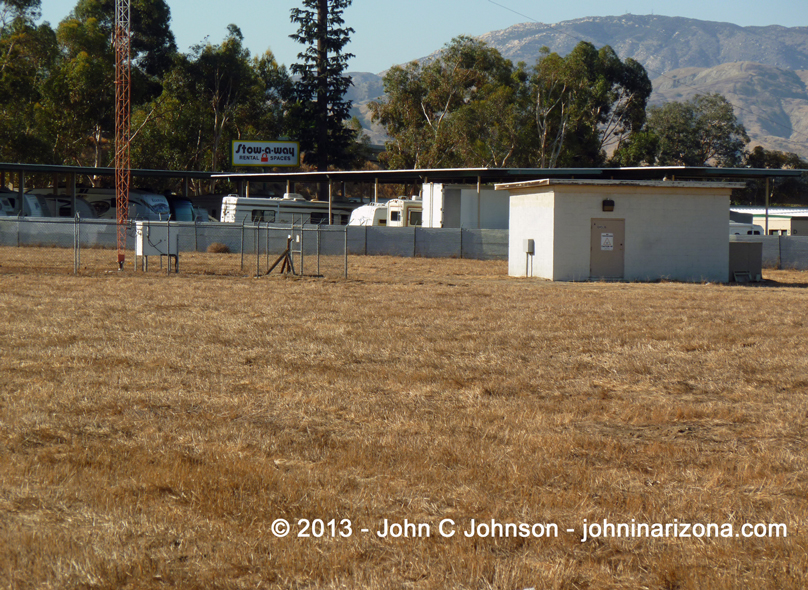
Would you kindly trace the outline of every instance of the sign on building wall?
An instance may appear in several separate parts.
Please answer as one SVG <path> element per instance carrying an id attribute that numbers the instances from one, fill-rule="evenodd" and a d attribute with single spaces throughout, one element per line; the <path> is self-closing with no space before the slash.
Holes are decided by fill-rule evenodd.
<path id="1" fill-rule="evenodd" d="M 232 145 L 232 166 L 284 167 L 297 167 L 300 163 L 300 156 L 299 143 L 291 141 L 249 141 L 233 140 Z"/>

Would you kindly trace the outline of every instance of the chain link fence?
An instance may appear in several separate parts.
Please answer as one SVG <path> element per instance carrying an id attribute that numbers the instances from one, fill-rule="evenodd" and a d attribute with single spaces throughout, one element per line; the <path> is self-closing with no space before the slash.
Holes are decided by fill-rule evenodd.
<path id="1" fill-rule="evenodd" d="M 347 226 L 281 225 L 265 223 L 246 223 L 242 225 L 217 223 L 167 222 L 130 222 L 127 228 L 126 263 L 124 270 L 135 270 L 139 272 L 176 272 L 196 274 L 261 276 L 280 273 L 301 276 L 330 277 L 347 277 L 348 261 Z M 116 225 L 115 221 L 53 218 L 3 217 L 0 221 L 0 272 L 23 272 L 35 269 L 43 272 L 88 274 L 117 270 L 116 241 Z"/>

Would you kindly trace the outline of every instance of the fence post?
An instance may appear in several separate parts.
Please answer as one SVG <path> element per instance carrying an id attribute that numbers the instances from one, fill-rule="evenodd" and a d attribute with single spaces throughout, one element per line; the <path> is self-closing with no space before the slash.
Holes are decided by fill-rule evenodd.
<path id="1" fill-rule="evenodd" d="M 167 252 L 167 275 L 170 276 L 171 266 L 171 258 L 170 249 L 171 251 L 170 242 L 171 244 L 170 237 L 170 217 L 166 220 L 167 224 L 167 235 L 166 233 L 167 242 L 166 246 Z"/>
<path id="2" fill-rule="evenodd" d="M 198 222 L 199 218 L 195 216 L 194 221 L 194 252 L 198 252 L 198 238 L 197 234 Z"/>
<path id="3" fill-rule="evenodd" d="M 344 228 L 344 278 L 347 279 L 348 277 L 348 224 Z"/>
<path id="4" fill-rule="evenodd" d="M 777 268 L 778 270 L 782 270 L 783 268 L 782 257 L 782 239 L 783 237 L 781 233 L 778 237 L 778 264 Z"/>
<path id="5" fill-rule="evenodd" d="M 77 275 L 80 264 L 80 230 L 79 221 L 80 217 L 77 212 L 74 217 L 74 275 Z"/>
<path id="6" fill-rule="evenodd" d="M 244 233 L 245 229 L 246 217 L 245 217 L 241 225 L 241 230 L 240 251 L 241 255 L 240 270 L 243 271 L 244 265 Z"/>
<path id="7" fill-rule="evenodd" d="M 460 259 L 463 259 L 463 230 L 461 226 L 460 231 Z"/>
<path id="8" fill-rule="evenodd" d="M 267 269 L 269 269 L 269 259 L 270 253 L 269 255 L 270 231 L 270 224 L 271 223 L 267 222 L 266 233 L 265 249 L 266 263 Z"/>
<path id="9" fill-rule="evenodd" d="M 317 257 L 316 255 L 317 260 L 317 274 L 318 278 L 321 274 L 320 269 L 321 245 L 321 225 L 317 225 Z"/>
<path id="10" fill-rule="evenodd" d="M 304 225 L 305 224 L 301 223 L 300 236 L 300 277 L 304 276 L 304 259 L 305 237 L 305 232 Z"/>
<path id="11" fill-rule="evenodd" d="M 255 230 L 255 245 L 256 271 L 255 278 L 259 277 L 260 273 L 259 265 L 260 263 L 260 250 L 259 246 L 260 240 L 260 221 L 256 221 Z"/>

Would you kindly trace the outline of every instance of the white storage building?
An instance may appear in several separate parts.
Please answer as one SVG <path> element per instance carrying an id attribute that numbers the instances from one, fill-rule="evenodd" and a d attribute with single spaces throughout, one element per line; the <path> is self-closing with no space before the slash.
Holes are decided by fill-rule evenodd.
<path id="1" fill-rule="evenodd" d="M 543 179 L 534 181 L 500 184 L 496 188 L 510 193 L 509 275 L 519 277 L 530 276 L 562 281 L 605 279 L 648 281 L 662 279 L 693 281 L 727 282 L 729 278 L 729 244 L 727 231 L 731 190 L 745 186 L 738 183 L 664 181 L 579 180 Z"/>
<path id="2" fill-rule="evenodd" d="M 508 194 L 497 190 L 491 185 L 483 185 L 478 189 L 477 185 L 459 184 L 424 183 L 422 187 L 423 216 L 422 221 L 423 227 L 434 228 L 495 229 L 508 229 Z"/>

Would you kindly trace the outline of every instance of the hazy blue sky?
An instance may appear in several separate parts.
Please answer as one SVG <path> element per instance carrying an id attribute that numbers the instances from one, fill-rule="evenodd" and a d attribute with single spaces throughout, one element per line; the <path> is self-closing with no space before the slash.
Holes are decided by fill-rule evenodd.
<path id="1" fill-rule="evenodd" d="M 589 16 L 610 16 L 630 13 L 688 17 L 701 20 L 729 22 L 743 26 L 756 25 L 808 26 L 808 0 L 680 0 L 676 2 L 651 0 L 578 0 L 574 1 L 494 0 L 355 0 L 345 12 L 346 25 L 356 30 L 347 49 L 356 56 L 349 64 L 349 70 L 379 73 L 391 66 L 424 56 L 439 48 L 459 34 L 477 35 L 523 22 L 536 21 L 549 24 Z M 181 51 L 206 40 L 216 44 L 224 38 L 228 23 L 235 23 L 243 32 L 245 45 L 256 55 L 271 49 L 279 62 L 289 66 L 302 48 L 288 37 L 297 29 L 290 21 L 290 9 L 301 4 L 298 0 L 167 0 L 172 16 L 172 28 Z M 42 20 L 47 20 L 55 27 L 75 6 L 76 0 L 42 0 Z"/>

